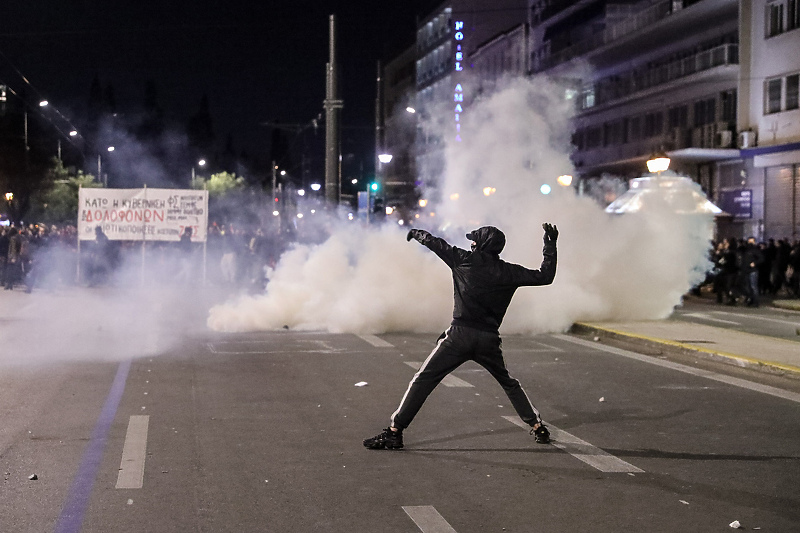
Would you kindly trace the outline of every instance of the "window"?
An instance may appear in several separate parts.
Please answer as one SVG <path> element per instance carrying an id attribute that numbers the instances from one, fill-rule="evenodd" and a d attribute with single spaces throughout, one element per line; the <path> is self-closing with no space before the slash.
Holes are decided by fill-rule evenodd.
<path id="1" fill-rule="evenodd" d="M 782 77 L 766 81 L 766 114 L 776 113 L 781 111 L 782 81 Z"/>
<path id="2" fill-rule="evenodd" d="M 783 32 L 784 7 L 783 2 L 775 2 L 767 6 L 768 13 L 767 20 L 767 37 L 772 37 Z"/>
<path id="3" fill-rule="evenodd" d="M 800 74 L 795 74 L 786 77 L 786 101 L 785 110 L 799 109 L 800 105 L 799 99 L 800 85 Z"/>
<path id="4" fill-rule="evenodd" d="M 670 108 L 668 111 L 668 126 L 670 129 L 677 128 L 683 128 L 687 127 L 688 123 L 688 110 L 687 106 L 680 106 L 678 107 Z"/>
<path id="5" fill-rule="evenodd" d="M 716 122 L 716 102 L 714 98 L 695 102 L 694 107 L 694 127 L 698 127 Z"/>
<path id="6" fill-rule="evenodd" d="M 720 116 L 721 121 L 731 123 L 736 122 L 737 94 L 736 89 L 723 92 L 720 95 L 722 110 L 721 118 Z"/>
<path id="7" fill-rule="evenodd" d="M 663 113 L 658 112 L 645 115 L 644 120 L 644 137 L 648 138 L 660 135 L 663 133 Z"/>
<path id="8" fill-rule="evenodd" d="M 628 124 L 628 134 L 627 138 L 629 142 L 635 142 L 641 140 L 641 117 L 634 117 L 629 119 Z"/>
<path id="9" fill-rule="evenodd" d="M 767 4 L 766 21 L 766 35 L 768 38 L 793 30 L 800 28 L 800 0 L 777 0 Z"/>

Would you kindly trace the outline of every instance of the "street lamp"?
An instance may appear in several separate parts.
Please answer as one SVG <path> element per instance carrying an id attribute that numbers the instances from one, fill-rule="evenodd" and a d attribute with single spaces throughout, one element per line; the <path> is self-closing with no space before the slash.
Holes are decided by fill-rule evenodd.
<path id="1" fill-rule="evenodd" d="M 390 163 L 393 157 L 392 154 L 384 153 L 378 155 L 379 162 L 383 164 L 387 164 Z"/>
<path id="2" fill-rule="evenodd" d="M 562 175 L 557 178 L 557 182 L 562 186 L 567 187 L 571 185 L 573 179 L 573 175 Z"/>
<path id="3" fill-rule="evenodd" d="M 196 179 L 196 176 L 195 165 L 192 165 L 191 171 L 192 181 L 193 183 Z M 201 159 L 197 161 L 197 166 L 204 167 L 206 164 L 206 160 L 201 158 Z"/>
<path id="4" fill-rule="evenodd" d="M 98 181 L 102 181 L 107 189 L 108 184 L 107 173 L 104 179 L 102 169 L 102 161 L 101 154 L 98 153 L 98 160 L 97 164 L 98 168 Z M 115 151 L 115 147 L 110 145 L 107 149 L 108 153 Z"/>
<path id="5" fill-rule="evenodd" d="M 660 152 L 647 161 L 647 165 L 648 171 L 652 173 L 656 173 L 660 176 L 661 173 L 669 168 L 670 162 L 670 158 L 664 152 Z"/>

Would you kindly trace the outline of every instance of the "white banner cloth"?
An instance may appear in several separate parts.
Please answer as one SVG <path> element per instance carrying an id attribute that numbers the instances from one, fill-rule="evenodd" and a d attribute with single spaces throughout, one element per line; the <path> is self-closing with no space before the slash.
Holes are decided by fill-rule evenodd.
<path id="1" fill-rule="evenodd" d="M 208 191 L 202 190 L 145 188 L 141 189 L 125 189 L 81 188 L 79 192 L 78 229 L 79 239 L 93 241 L 95 236 L 96 227 L 100 227 L 110 240 L 149 241 L 179 241 L 186 227 L 192 227 L 192 242 L 205 242 L 207 237 L 208 215 Z"/>

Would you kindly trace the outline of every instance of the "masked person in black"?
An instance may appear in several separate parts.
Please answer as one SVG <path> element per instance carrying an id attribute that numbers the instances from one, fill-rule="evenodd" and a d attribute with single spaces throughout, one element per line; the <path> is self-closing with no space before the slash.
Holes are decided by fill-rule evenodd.
<path id="1" fill-rule="evenodd" d="M 539 443 L 550 443 L 549 431 L 517 380 L 509 375 L 502 354 L 499 328 L 516 289 L 522 286 L 538 286 L 551 284 L 555 277 L 557 256 L 556 243 L 558 232 L 556 226 L 544 223 L 543 261 L 538 271 L 503 261 L 499 256 L 506 243 L 505 235 L 497 228 L 487 225 L 465 235 L 473 242 L 470 251 L 458 248 L 424 230 L 411 229 L 406 240 L 415 239 L 432 251 L 452 269 L 454 289 L 454 307 L 452 325 L 441 335 L 435 348 L 412 379 L 398 409 L 391 417 L 391 425 L 377 436 L 362 441 L 368 449 L 403 449 L 402 432 L 411 422 L 429 395 L 441 380 L 466 361 L 473 360 L 487 370 L 500 383 L 521 419 L 532 427 L 531 432 Z"/>

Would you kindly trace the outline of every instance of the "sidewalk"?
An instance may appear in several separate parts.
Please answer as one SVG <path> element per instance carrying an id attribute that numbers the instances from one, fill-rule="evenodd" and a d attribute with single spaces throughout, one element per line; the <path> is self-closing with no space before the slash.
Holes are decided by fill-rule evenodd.
<path id="1" fill-rule="evenodd" d="M 769 371 L 775 373 L 793 373 L 800 378 L 800 343 L 782 339 L 740 332 L 733 330 L 673 320 L 654 321 L 602 322 L 580 322 L 573 325 L 572 332 L 614 337 L 653 346 L 658 346 L 703 355 L 739 366 Z M 800 311 L 800 300 L 777 300 L 771 303 L 772 306 L 796 311 Z M 800 316 L 796 319 L 800 325 Z"/>

